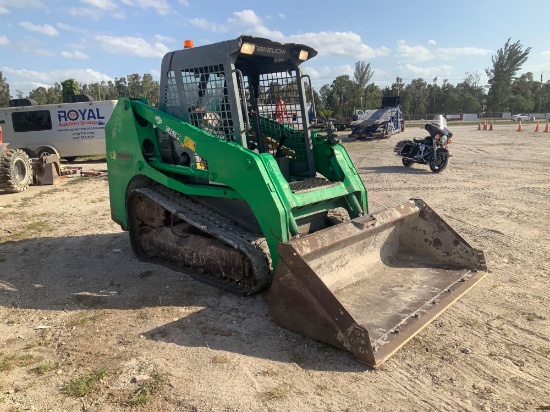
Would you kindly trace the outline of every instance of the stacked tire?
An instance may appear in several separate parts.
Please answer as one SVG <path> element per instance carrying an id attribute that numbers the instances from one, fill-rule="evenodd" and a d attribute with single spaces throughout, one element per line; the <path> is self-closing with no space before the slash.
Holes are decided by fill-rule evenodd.
<path id="1" fill-rule="evenodd" d="M 1 188 L 8 192 L 13 193 L 21 192 L 27 189 L 32 182 L 32 167 L 30 158 L 23 150 L 17 149 L 8 149 L 6 150 L 0 151 L 0 188 Z"/>

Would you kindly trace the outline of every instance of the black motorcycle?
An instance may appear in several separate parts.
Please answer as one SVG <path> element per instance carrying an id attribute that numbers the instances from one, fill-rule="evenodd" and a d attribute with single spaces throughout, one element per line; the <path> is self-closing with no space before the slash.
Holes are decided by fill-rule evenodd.
<path id="1" fill-rule="evenodd" d="M 451 156 L 448 146 L 451 142 L 452 133 L 448 130 L 446 120 L 443 116 L 436 116 L 432 122 L 425 125 L 425 128 L 430 135 L 422 139 L 414 137 L 413 141 L 409 140 L 398 141 L 393 151 L 402 158 L 402 162 L 405 167 L 410 167 L 413 163 L 428 164 L 432 172 L 437 173 L 441 172 L 447 167 L 449 159 Z"/>

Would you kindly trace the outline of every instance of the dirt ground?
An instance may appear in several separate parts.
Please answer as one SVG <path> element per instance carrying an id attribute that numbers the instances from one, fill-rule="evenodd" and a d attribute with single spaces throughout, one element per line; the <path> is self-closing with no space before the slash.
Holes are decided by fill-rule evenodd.
<path id="1" fill-rule="evenodd" d="M 425 136 L 421 128 L 411 128 L 386 140 L 358 141 L 342 138 L 368 189 L 370 213 L 397 205 L 412 197 L 422 198 L 471 244 L 485 251 L 490 273 L 473 289 L 375 371 L 357 363 L 350 354 L 277 327 L 267 316 L 266 293 L 250 297 L 241 297 L 206 286 L 181 273 L 136 260 L 131 251 L 128 237 L 110 218 L 106 177 L 68 178 L 56 186 L 34 187 L 21 194 L 0 194 L 0 411 L 110 411 L 133 410 L 172 411 L 531 411 L 550 409 L 550 133 L 534 133 L 534 124 L 523 125 L 525 131 L 518 133 L 515 125 L 499 125 L 492 131 L 477 131 L 477 125 L 453 126 L 452 156 L 448 169 L 436 175 L 426 166 L 403 167 L 391 150 L 398 140 Z M 105 164 L 94 162 L 81 164 L 88 169 L 105 169 Z"/>

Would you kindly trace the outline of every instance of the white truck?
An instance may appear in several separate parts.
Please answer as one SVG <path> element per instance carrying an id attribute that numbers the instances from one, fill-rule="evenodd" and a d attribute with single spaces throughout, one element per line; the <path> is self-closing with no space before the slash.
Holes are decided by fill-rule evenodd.
<path id="1" fill-rule="evenodd" d="M 4 141 L 9 142 L 11 149 L 20 149 L 26 152 L 30 158 L 35 157 L 39 158 L 45 154 L 56 154 L 61 158 L 71 161 L 82 156 L 106 156 L 104 128 L 112 113 L 117 102 L 116 100 L 100 101 L 81 101 L 73 103 L 38 105 L 31 99 L 15 99 L 10 101 L 10 108 L 0 108 L 0 126 L 3 130 Z"/>

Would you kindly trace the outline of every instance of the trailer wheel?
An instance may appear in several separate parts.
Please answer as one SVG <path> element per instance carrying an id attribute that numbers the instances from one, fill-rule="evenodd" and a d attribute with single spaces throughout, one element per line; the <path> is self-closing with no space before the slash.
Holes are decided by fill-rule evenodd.
<path id="1" fill-rule="evenodd" d="M 12 150 L 10 149 L 3 152 L 0 161 L 0 180 L 4 185 L 4 189 L 8 192 L 14 193 L 21 192 L 27 189 L 32 182 L 32 167 L 30 158 L 25 152 L 19 149 Z"/>
<path id="2" fill-rule="evenodd" d="M 37 153 L 37 157 L 46 156 L 57 154 L 57 152 L 53 149 L 49 147 L 44 147 L 40 149 L 39 149 Z"/>

